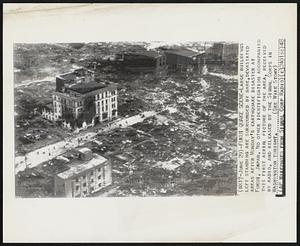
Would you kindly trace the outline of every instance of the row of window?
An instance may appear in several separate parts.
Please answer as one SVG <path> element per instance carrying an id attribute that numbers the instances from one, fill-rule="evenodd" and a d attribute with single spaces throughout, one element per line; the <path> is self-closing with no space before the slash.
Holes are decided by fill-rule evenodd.
<path id="1" fill-rule="evenodd" d="M 104 111 L 108 111 L 108 105 L 105 106 L 105 110 L 104 110 L 104 106 L 102 106 L 102 110 L 104 113 Z"/>
<path id="2" fill-rule="evenodd" d="M 100 107 L 102 106 L 103 108 L 105 104 L 106 108 L 108 105 L 108 99 L 104 100 L 106 101 L 102 100 L 97 102 L 97 106 Z M 113 99 L 112 97 L 112 102 L 115 106 L 116 99 L 115 96 Z"/>
<path id="3" fill-rule="evenodd" d="M 54 107 L 54 113 L 60 113 L 60 112 L 59 108 Z"/>
<path id="4" fill-rule="evenodd" d="M 61 111 L 58 107 L 54 107 L 54 113 L 60 113 Z M 78 113 L 80 113 L 84 110 L 81 108 L 80 108 L 78 109 Z M 62 109 L 66 109 L 68 107 L 62 106 Z M 73 108 L 72 107 L 72 112 L 75 113 L 75 109 Z"/>
<path id="5" fill-rule="evenodd" d="M 80 186 L 78 185 L 77 184 L 75 188 L 77 192 L 80 190 Z M 98 187 L 101 187 L 103 185 L 100 183 L 99 182 Z M 90 187 L 91 191 L 94 191 L 94 187 Z M 86 190 L 82 192 L 84 193 L 82 194 L 85 194 L 86 196 L 87 192 Z"/>
<path id="6" fill-rule="evenodd" d="M 81 185 L 84 187 L 88 186 L 87 185 L 87 183 L 85 182 Z M 98 179 L 99 181 L 102 177 L 100 174 L 98 177 Z M 91 178 L 90 183 L 94 183 L 94 179 L 92 179 Z"/>
<path id="7" fill-rule="evenodd" d="M 71 105 L 77 107 L 81 106 L 83 105 L 83 101 L 80 101 L 76 102 L 72 100 L 64 99 L 66 98 L 61 98 L 61 100 L 60 99 L 59 97 L 54 95 L 54 101 L 55 99 L 54 104 L 54 106 L 58 105 L 55 101 L 61 101 L 61 103 L 64 105 L 64 104 L 67 105 Z"/>
<path id="8" fill-rule="evenodd" d="M 83 101 L 80 101 L 76 102 L 72 100 L 64 99 L 66 98 L 61 98 L 61 100 L 59 100 L 60 98 L 56 96 L 54 96 L 54 99 L 57 101 L 61 101 L 61 102 L 63 105 L 67 105 L 77 107 L 83 106 Z M 102 93 L 102 98 L 105 98 L 105 94 L 104 96 L 105 93 L 107 98 L 108 96 L 108 92 L 109 94 L 108 90 L 107 92 Z M 101 99 L 101 94 L 95 96 L 97 101 L 98 100 Z M 112 96 L 116 95 L 116 91 L 112 91 L 111 94 Z M 113 97 L 112 100 L 112 102 L 114 102 L 116 101 L 116 97 Z M 58 105 L 54 100 L 54 107 L 58 106 Z M 106 102 L 107 104 L 107 100 L 106 98 Z"/>
<path id="9" fill-rule="evenodd" d="M 96 114 L 98 114 L 102 112 L 103 113 L 107 113 L 108 111 L 108 106 L 107 104 L 104 108 L 104 106 L 100 107 L 96 107 Z M 114 102 L 111 106 L 111 110 L 114 111 L 116 111 L 116 105 Z"/>
<path id="10" fill-rule="evenodd" d="M 111 96 L 109 95 L 113 96 L 117 94 L 117 91 L 115 90 L 113 91 L 108 91 L 95 95 L 95 99 L 97 100 L 105 98 Z"/>
<path id="11" fill-rule="evenodd" d="M 97 171 L 98 173 L 101 172 L 101 168 L 97 168 Z M 90 174 L 90 176 L 94 175 L 94 171 L 91 171 Z M 80 180 L 79 176 L 78 179 L 77 177 L 75 181 L 78 182 L 79 182 L 79 178 Z M 83 175 L 82 178 L 85 179 L 86 179 L 86 175 Z M 99 180 L 101 177 L 101 175 L 99 175 L 98 178 Z"/>
<path id="12" fill-rule="evenodd" d="M 165 56 L 161 56 L 163 57 L 159 58 L 159 66 L 167 65 L 166 64 L 166 57 Z"/>
<path id="13" fill-rule="evenodd" d="M 103 106 L 104 106 L 104 100 L 100 101 L 98 101 L 97 104 L 98 107 Z M 106 106 L 108 105 L 108 101 L 106 98 L 105 102 Z"/>

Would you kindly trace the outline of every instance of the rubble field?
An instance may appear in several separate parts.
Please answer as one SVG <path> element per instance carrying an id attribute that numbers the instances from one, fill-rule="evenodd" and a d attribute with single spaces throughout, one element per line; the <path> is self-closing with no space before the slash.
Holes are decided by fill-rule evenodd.
<path id="1" fill-rule="evenodd" d="M 236 151 L 237 131 L 237 98 L 238 80 L 232 75 L 237 75 L 237 69 L 233 70 L 210 66 L 207 75 L 197 75 L 169 74 L 161 79 L 151 75 L 123 74 L 119 72 L 106 72 L 105 76 L 115 81 L 119 84 L 118 110 L 121 117 L 126 117 L 141 113 L 147 110 L 153 110 L 160 113 L 130 127 L 116 129 L 98 134 L 95 140 L 84 145 L 93 151 L 111 159 L 112 163 L 113 184 L 94 196 L 154 196 L 231 195 L 236 194 L 236 175 L 237 155 Z M 53 159 L 34 168 L 16 174 L 16 196 L 33 197 L 53 196 L 53 175 L 64 169 L 64 161 Z M 25 135 L 30 129 L 38 129 L 49 132 L 42 133 L 59 138 L 64 137 L 64 131 L 56 126 L 51 126 L 51 122 L 43 122 L 36 125 L 19 127 L 25 132 L 18 132 L 17 136 Z M 41 121 L 39 116 L 33 116 L 27 122 Z M 214 73 L 225 71 L 227 76 L 218 76 Z M 72 152 L 67 152 L 64 156 L 71 160 Z M 31 93 L 27 96 L 29 102 Z M 20 146 L 27 146 L 23 142 Z M 33 101 L 37 98 L 32 96 Z"/>

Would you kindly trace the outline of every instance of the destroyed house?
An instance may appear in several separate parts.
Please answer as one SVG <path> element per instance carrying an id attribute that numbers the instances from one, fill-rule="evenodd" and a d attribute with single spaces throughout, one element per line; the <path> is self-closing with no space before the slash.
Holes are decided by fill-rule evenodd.
<path id="1" fill-rule="evenodd" d="M 98 82 L 83 78 L 83 79 L 77 81 L 73 81 L 73 83 L 65 83 L 59 86 L 53 94 L 53 108 L 54 114 L 60 118 L 70 122 L 77 120 L 80 125 L 84 122 L 89 123 L 95 122 L 94 123 L 110 120 L 118 116 L 117 107 L 117 86 L 115 83 L 105 82 Z"/>
<path id="2" fill-rule="evenodd" d="M 164 54 L 159 53 L 155 51 L 147 50 L 134 50 L 136 51 L 131 51 L 123 52 L 122 55 L 122 66 L 125 71 L 136 73 L 146 73 L 163 74 L 166 70 L 167 65 L 166 64 L 166 58 Z"/>
<path id="3" fill-rule="evenodd" d="M 165 49 L 166 60 L 169 69 L 174 71 L 187 72 L 197 72 L 201 71 L 202 66 L 204 63 L 204 53 L 202 52 L 196 52 L 192 50 L 180 47 L 176 48 Z"/>
<path id="4" fill-rule="evenodd" d="M 77 157 L 69 163 L 67 165 L 68 169 L 62 172 L 57 174 L 54 178 L 54 192 L 55 196 L 60 197 L 85 197 L 99 191 L 112 183 L 112 174 L 111 161 L 93 152 L 87 148 L 82 148 L 77 151 L 78 153 Z"/>

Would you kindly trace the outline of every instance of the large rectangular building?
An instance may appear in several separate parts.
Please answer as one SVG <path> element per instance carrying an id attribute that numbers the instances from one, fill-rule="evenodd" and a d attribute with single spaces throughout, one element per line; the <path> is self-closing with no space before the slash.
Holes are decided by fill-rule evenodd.
<path id="1" fill-rule="evenodd" d="M 74 160 L 68 165 L 69 169 L 60 173 L 55 176 L 54 181 L 54 192 L 55 196 L 60 197 L 85 197 L 89 196 L 94 193 L 99 191 L 108 185 L 112 184 L 112 171 L 111 162 L 107 159 L 97 154 L 92 152 L 89 148 L 83 148 L 78 150 L 78 159 Z"/>
<path id="2" fill-rule="evenodd" d="M 204 53 L 196 52 L 192 50 L 180 47 L 176 48 L 165 49 L 166 61 L 167 65 L 168 63 L 168 68 L 173 71 L 188 72 L 201 72 L 202 67 L 204 63 Z"/>
<path id="3" fill-rule="evenodd" d="M 152 50 L 147 50 L 141 49 L 139 50 L 123 52 L 122 55 L 122 63 L 121 63 L 124 70 L 129 72 L 136 73 L 151 73 L 155 75 L 164 75 L 166 72 L 167 67 L 166 60 L 166 56 L 162 53 L 157 52 Z"/>
<path id="4" fill-rule="evenodd" d="M 219 43 L 214 43 L 207 51 L 207 58 L 208 63 L 214 62 L 231 63 L 235 63 L 238 61 L 238 57 L 239 47 L 237 43 L 233 43 L 217 42 Z"/>
<path id="5" fill-rule="evenodd" d="M 58 116 L 58 117 L 67 121 L 77 120 L 82 123 L 84 121 L 87 123 L 94 121 L 94 123 L 110 120 L 118 116 L 117 106 L 117 86 L 115 83 L 103 82 L 95 82 L 92 75 L 87 78 L 84 78 L 68 75 L 71 78 L 78 78 L 78 80 L 70 80 L 61 81 L 61 75 L 57 77 L 56 86 L 56 90 L 53 94 L 53 106 L 54 114 Z"/>

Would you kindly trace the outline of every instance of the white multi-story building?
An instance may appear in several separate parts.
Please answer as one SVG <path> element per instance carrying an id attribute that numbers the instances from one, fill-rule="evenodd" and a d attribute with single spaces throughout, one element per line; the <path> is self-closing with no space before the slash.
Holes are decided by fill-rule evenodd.
<path id="1" fill-rule="evenodd" d="M 75 80 L 61 81 L 61 75 L 57 77 L 56 90 L 53 94 L 53 110 L 55 114 L 64 119 L 72 117 L 74 119 L 78 119 L 80 118 L 87 122 L 94 120 L 95 123 L 110 120 L 118 116 L 117 106 L 117 84 L 105 82 L 107 83 L 91 81 L 91 78 L 85 81 L 82 77 L 79 82 Z"/>
<path id="2" fill-rule="evenodd" d="M 71 161 L 67 166 L 68 169 L 56 175 L 54 181 L 54 192 L 55 196 L 62 197 L 84 197 L 92 195 L 94 193 L 99 191 L 108 185 L 112 184 L 112 169 L 110 160 L 107 159 L 97 154 L 92 152 L 89 148 L 83 148 L 78 150 L 79 155 L 77 159 Z"/>

